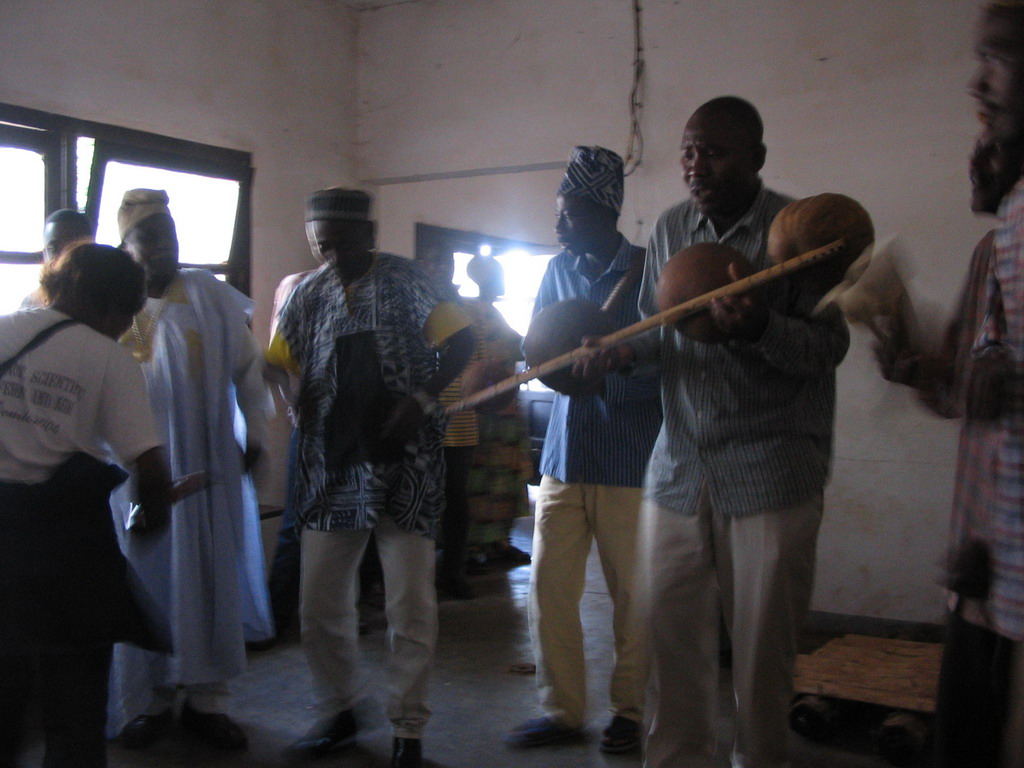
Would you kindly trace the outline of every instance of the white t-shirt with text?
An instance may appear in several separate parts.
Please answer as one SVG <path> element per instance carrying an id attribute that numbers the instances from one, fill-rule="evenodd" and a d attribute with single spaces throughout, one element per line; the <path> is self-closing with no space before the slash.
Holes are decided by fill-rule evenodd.
<path id="1" fill-rule="evenodd" d="M 114 340 L 80 323 L 61 329 L 17 361 L 0 380 L 0 480 L 27 483 L 43 482 L 69 455 L 80 450 L 103 461 L 116 460 L 126 465 L 162 442 L 155 428 L 141 368 L 128 351 Z M 67 316 L 50 308 L 22 310 L 0 318 L 0 363 L 9 359 L 40 331 Z"/>

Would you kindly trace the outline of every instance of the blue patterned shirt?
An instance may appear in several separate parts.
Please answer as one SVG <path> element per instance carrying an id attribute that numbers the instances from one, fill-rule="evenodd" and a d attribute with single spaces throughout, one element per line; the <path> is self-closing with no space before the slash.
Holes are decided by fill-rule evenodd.
<path id="1" fill-rule="evenodd" d="M 661 327 L 659 349 L 665 419 L 653 451 L 646 482 L 646 495 L 661 506 L 688 514 L 695 513 L 701 488 L 706 486 L 716 513 L 735 516 L 785 508 L 807 501 L 823 490 L 830 467 L 835 400 L 835 369 L 847 351 L 850 338 L 842 316 L 834 307 L 814 317 L 811 312 L 819 297 L 799 291 L 791 280 L 782 279 L 766 284 L 759 293 L 769 307 L 769 321 L 762 338 L 754 343 L 736 340 L 723 344 L 704 344 L 684 336 L 672 326 Z M 727 232 L 718 234 L 711 222 L 688 200 L 664 212 L 653 227 L 640 294 L 640 311 L 645 317 L 658 312 L 655 291 L 661 268 L 672 255 L 691 244 L 717 241 L 738 249 L 759 270 L 771 265 L 766 253 L 767 232 L 774 216 L 791 200 L 762 187 L 747 213 Z"/>
<path id="2" fill-rule="evenodd" d="M 556 393 L 541 460 L 541 472 L 565 483 L 595 484 L 637 488 L 642 486 L 644 472 L 661 420 L 657 375 L 629 377 L 613 374 L 606 378 L 603 394 L 572 397 Z M 553 303 L 572 298 L 588 299 L 600 307 L 629 266 L 636 250 L 622 237 L 618 251 L 604 273 L 593 280 L 580 272 L 579 258 L 564 250 L 552 259 L 542 280 L 533 314 Z M 638 280 L 623 297 L 613 315 L 615 328 L 621 328 L 639 321 L 637 302 L 639 287 Z"/>

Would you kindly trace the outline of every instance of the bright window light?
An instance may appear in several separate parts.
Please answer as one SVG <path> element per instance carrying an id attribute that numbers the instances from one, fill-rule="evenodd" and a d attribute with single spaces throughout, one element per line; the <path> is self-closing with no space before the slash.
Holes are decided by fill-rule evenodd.
<path id="1" fill-rule="evenodd" d="M 226 263 L 230 253 L 239 194 L 239 182 L 158 168 L 113 162 L 106 164 L 98 223 L 97 242 L 118 244 L 120 239 L 117 229 L 117 212 L 125 191 L 136 188 L 164 189 L 169 197 L 169 206 L 176 225 L 180 249 L 180 262 L 204 265 Z"/>
<path id="2" fill-rule="evenodd" d="M 505 278 L 505 295 L 495 305 L 514 329 L 523 336 L 527 333 L 532 316 L 534 304 L 541 280 L 554 254 L 536 255 L 523 250 L 514 249 L 493 257 L 503 266 Z"/>
<path id="3" fill-rule="evenodd" d="M 490 256 L 492 252 L 491 246 L 487 244 L 484 244 L 479 247 L 479 254 L 485 257 Z"/>
<path id="4" fill-rule="evenodd" d="M 43 156 L 33 150 L 11 147 L 0 147 L 0 250 L 19 252 L 34 252 L 42 250 L 42 232 L 45 215 L 45 165 Z"/>
<path id="5" fill-rule="evenodd" d="M 39 287 L 40 264 L 1 264 L 0 269 L 0 314 L 8 314 L 19 309 L 24 299 Z"/>
<path id="6" fill-rule="evenodd" d="M 513 249 L 492 257 L 503 267 L 505 283 L 505 294 L 494 302 L 495 307 L 515 331 L 524 336 L 528 331 L 539 286 L 548 264 L 555 254 L 537 255 L 522 249 Z M 454 271 L 453 282 L 458 287 L 460 296 L 467 298 L 476 298 L 480 295 L 477 285 L 467 275 L 467 265 L 474 255 L 457 251 L 454 255 Z M 548 388 L 536 380 L 532 380 L 525 385 L 530 390 L 545 390 Z"/>
<path id="7" fill-rule="evenodd" d="M 479 290 L 477 285 L 468 277 L 467 268 L 469 262 L 475 255 L 461 252 L 456 252 L 454 255 L 454 265 L 453 284 L 457 286 L 459 295 L 466 298 L 475 298 L 479 296 Z"/>
<path id="8" fill-rule="evenodd" d="M 536 255 L 521 249 L 513 249 L 492 257 L 503 267 L 506 293 L 493 303 L 512 328 L 524 336 L 528 330 L 539 285 L 552 255 Z M 453 281 L 458 287 L 460 296 L 473 299 L 479 296 L 478 286 L 468 277 L 467 266 L 474 254 L 456 252 L 454 256 L 455 265 Z"/>

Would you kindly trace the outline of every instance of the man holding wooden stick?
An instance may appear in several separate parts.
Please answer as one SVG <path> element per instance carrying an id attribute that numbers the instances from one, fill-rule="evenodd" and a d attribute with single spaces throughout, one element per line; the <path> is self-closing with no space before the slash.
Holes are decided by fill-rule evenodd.
<path id="1" fill-rule="evenodd" d="M 638 338 L 600 357 L 613 369 L 660 357 L 665 418 L 647 471 L 640 561 L 646 572 L 648 628 L 651 634 L 651 678 L 646 716 L 645 765 L 651 768 L 705 766 L 716 750 L 719 633 L 721 615 L 732 641 L 737 730 L 732 764 L 760 768 L 786 766 L 787 719 L 798 630 L 810 603 L 824 486 L 829 472 L 835 400 L 835 369 L 847 351 L 850 336 L 837 309 L 811 315 L 818 298 L 789 280 L 779 280 L 748 294 L 714 300 L 710 310 L 716 327 L 728 336 L 723 344 L 702 343 L 666 326 L 654 338 Z M 761 120 L 754 106 L 735 97 L 719 97 L 701 106 L 684 127 L 681 168 L 691 198 L 663 212 L 652 232 L 638 305 L 647 317 L 657 312 L 656 287 L 662 267 L 678 250 L 697 243 L 720 242 L 739 250 L 757 270 L 769 266 L 766 245 L 769 224 L 790 199 L 764 188 L 758 174 L 766 158 Z"/>
<path id="2" fill-rule="evenodd" d="M 657 378 L 614 375 L 593 393 L 556 394 L 541 461 L 542 478 L 536 508 L 529 609 L 531 633 L 543 716 L 525 721 L 508 736 L 508 743 L 520 747 L 539 746 L 578 737 L 586 718 L 586 673 L 580 606 L 585 584 L 587 559 L 595 539 L 612 602 L 615 657 L 609 694 L 612 717 L 602 736 L 600 750 L 617 754 L 638 748 L 647 665 L 644 633 L 636 618 L 636 545 L 644 469 L 661 420 Z M 534 310 L 535 316 L 557 302 L 583 299 L 603 307 L 617 329 L 638 321 L 637 301 L 643 249 L 631 245 L 616 229 L 624 191 L 622 158 L 604 147 L 574 147 L 556 201 L 556 234 L 563 249 L 550 263 L 542 281 Z"/>

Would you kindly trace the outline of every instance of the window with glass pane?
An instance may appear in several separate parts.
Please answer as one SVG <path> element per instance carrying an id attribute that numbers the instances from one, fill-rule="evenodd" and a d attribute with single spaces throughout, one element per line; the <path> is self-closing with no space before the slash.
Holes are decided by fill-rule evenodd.
<path id="1" fill-rule="evenodd" d="M 92 175 L 92 163 L 95 150 L 95 138 L 79 135 L 76 139 L 76 192 L 75 197 L 77 210 L 85 210 L 88 200 L 88 192 Z"/>
<path id="2" fill-rule="evenodd" d="M 522 249 L 511 249 L 491 256 L 503 267 L 505 278 L 505 294 L 494 302 L 494 306 L 514 330 L 523 336 L 527 333 L 532 316 L 533 308 L 542 277 L 553 254 L 534 254 Z M 455 265 L 453 283 L 459 287 L 459 295 L 469 298 L 479 296 L 478 286 L 468 277 L 467 265 L 475 255 L 457 251 L 454 255 Z"/>
<path id="3" fill-rule="evenodd" d="M 553 247 L 420 223 L 416 223 L 416 257 L 423 257 L 429 248 L 440 248 L 454 254 L 454 270 L 453 281 L 459 288 L 460 296 L 475 297 L 479 295 L 477 286 L 467 275 L 467 265 L 474 255 L 495 259 L 504 269 L 505 294 L 493 303 L 512 328 L 522 335 L 528 330 L 535 298 L 548 263 L 558 249 Z"/>
<path id="4" fill-rule="evenodd" d="M 105 164 L 96 240 L 117 245 L 120 241 L 117 229 L 117 212 L 125 191 L 137 188 L 162 189 L 168 193 L 170 209 L 175 222 L 179 243 L 179 259 L 184 264 L 209 266 L 226 264 L 230 255 L 239 195 L 239 182 L 231 180 L 212 178 L 189 173 L 112 161 Z"/>
<path id="5" fill-rule="evenodd" d="M 37 289 L 41 258 L 43 221 L 45 217 L 45 159 L 42 153 L 30 149 L 0 146 L 0 250 L 6 257 L 0 265 L 0 314 L 17 310 L 29 294 Z"/>
<path id="6" fill-rule="evenodd" d="M 41 258 L 43 222 L 47 214 L 62 207 L 82 211 L 96 225 L 98 242 L 119 244 L 116 213 L 125 190 L 141 187 L 167 190 L 179 237 L 180 259 L 183 265 L 206 267 L 247 294 L 249 289 L 249 202 L 251 198 L 251 156 L 247 153 L 48 113 L 0 103 L 0 314 L 17 309 L 25 295 L 36 289 Z"/>
<path id="7" fill-rule="evenodd" d="M 0 147 L 0 250 L 12 252 L 36 252 L 42 250 L 42 229 L 45 216 L 45 160 L 43 154 L 32 150 L 13 147 Z"/>
<path id="8" fill-rule="evenodd" d="M 0 264 L 0 314 L 7 314 L 15 311 L 22 307 L 32 294 L 38 289 L 41 264 Z"/>

